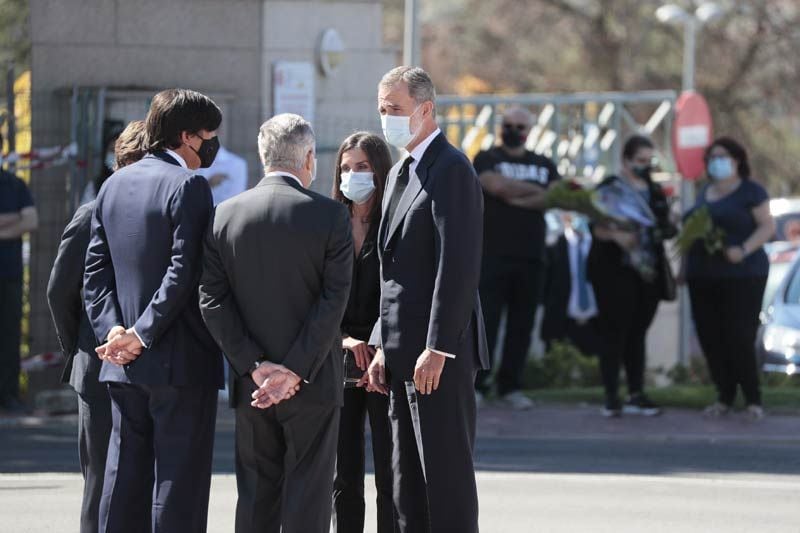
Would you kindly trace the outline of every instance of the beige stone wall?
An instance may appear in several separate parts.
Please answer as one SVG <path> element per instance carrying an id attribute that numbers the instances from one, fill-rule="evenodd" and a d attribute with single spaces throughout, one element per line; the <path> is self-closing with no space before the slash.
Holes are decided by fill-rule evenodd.
<path id="1" fill-rule="evenodd" d="M 314 189 L 329 192 L 333 165 L 332 152 L 345 135 L 360 128 L 379 129 L 375 100 L 376 86 L 381 74 L 393 65 L 395 54 L 382 43 L 382 10 L 380 0 L 347 1 L 193 0 L 31 0 L 33 137 L 35 147 L 69 142 L 70 134 L 69 89 L 76 85 L 152 91 L 175 86 L 195 89 L 210 95 L 222 95 L 219 102 L 225 115 L 222 138 L 227 147 L 248 159 L 251 186 L 260 178 L 256 144 L 258 125 L 270 116 L 272 104 L 271 81 L 272 62 L 282 60 L 316 61 L 316 48 L 321 30 L 332 26 L 340 32 L 347 48 L 345 63 L 333 76 L 325 78 L 318 72 L 316 82 L 316 128 L 319 147 L 319 178 Z M 31 347 L 33 353 L 56 349 L 44 292 L 61 231 L 71 215 L 66 195 L 66 168 L 34 173 L 31 187 L 40 211 L 41 227 L 31 242 Z M 141 104 L 124 105 L 119 103 L 109 106 L 110 110 L 135 109 Z"/>

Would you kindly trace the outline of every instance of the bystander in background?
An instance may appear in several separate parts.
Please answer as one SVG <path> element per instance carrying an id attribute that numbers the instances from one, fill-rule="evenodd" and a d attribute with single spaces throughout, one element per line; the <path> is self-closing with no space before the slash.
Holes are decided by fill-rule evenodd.
<path id="1" fill-rule="evenodd" d="M 16 414 L 26 411 L 20 400 L 19 384 L 23 281 L 22 238 L 25 234 L 37 230 L 38 218 L 32 196 L 25 182 L 10 172 L 0 169 L 0 409 L 9 413 Z M 2 136 L 0 136 L 0 147 L 2 144 Z"/>

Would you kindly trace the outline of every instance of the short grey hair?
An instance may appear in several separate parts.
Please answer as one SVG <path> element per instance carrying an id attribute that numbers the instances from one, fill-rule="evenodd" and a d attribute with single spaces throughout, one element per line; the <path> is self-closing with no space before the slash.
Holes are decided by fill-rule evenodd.
<path id="1" fill-rule="evenodd" d="M 390 88 L 402 81 L 407 85 L 409 94 L 414 101 L 419 104 L 429 101 L 435 104 L 436 94 L 435 87 L 430 77 L 426 71 L 419 67 L 407 66 L 399 66 L 386 73 L 381 80 L 379 86 L 383 88 Z"/>
<path id="2" fill-rule="evenodd" d="M 258 137 L 258 146 L 260 158 L 264 168 L 273 167 L 280 167 L 290 169 L 302 169 L 307 152 L 314 149 L 315 137 L 313 129 L 310 123 L 297 114 L 285 113 L 274 116 L 261 125 Z"/>

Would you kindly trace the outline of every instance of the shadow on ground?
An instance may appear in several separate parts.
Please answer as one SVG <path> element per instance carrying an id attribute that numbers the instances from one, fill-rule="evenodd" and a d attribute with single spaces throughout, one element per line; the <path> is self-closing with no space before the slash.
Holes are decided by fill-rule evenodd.
<path id="1" fill-rule="evenodd" d="M 480 471 L 593 474 L 660 475 L 691 475 L 720 474 L 800 476 L 800 417 L 772 417 L 758 423 L 750 423 L 739 417 L 721 421 L 705 421 L 695 412 L 672 411 L 657 419 L 626 419 L 609 421 L 600 418 L 595 408 L 547 406 L 524 412 L 511 412 L 498 409 L 484 409 L 479 412 L 479 424 L 475 455 L 476 467 Z M 21 420 L 0 419 L 0 473 L 57 472 L 78 472 L 76 416 L 32 417 Z M 234 426 L 232 412 L 221 405 L 218 419 L 214 461 L 214 473 L 234 473 Z"/>

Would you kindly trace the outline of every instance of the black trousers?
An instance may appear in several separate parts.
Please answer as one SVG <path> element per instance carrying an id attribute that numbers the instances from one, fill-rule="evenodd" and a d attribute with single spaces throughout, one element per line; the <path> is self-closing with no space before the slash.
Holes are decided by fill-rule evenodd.
<path id="1" fill-rule="evenodd" d="M 480 287 L 481 304 L 483 309 L 486 334 L 492 365 L 497 341 L 500 319 L 504 309 L 506 310 L 506 330 L 501 363 L 496 375 L 497 394 L 504 395 L 522 388 L 522 376 L 529 349 L 536 310 L 540 300 L 542 275 L 544 270 L 542 262 L 538 260 L 488 256 L 483 259 Z M 485 393 L 489 388 L 490 371 L 479 371 L 475 389 Z"/>
<path id="2" fill-rule="evenodd" d="M 354 533 L 363 532 L 365 520 L 364 478 L 365 474 L 365 418 L 368 413 L 372 439 L 372 446 L 377 494 L 377 533 L 392 533 L 394 529 L 394 519 L 392 494 L 391 447 L 391 431 L 389 423 L 389 402 L 387 397 L 378 393 L 368 393 L 364 388 L 349 388 L 344 390 L 344 404 L 341 410 L 339 427 L 337 459 L 333 490 L 333 524 L 335 533 Z"/>
<path id="3" fill-rule="evenodd" d="M 416 393 L 425 469 L 423 473 L 411 411 L 403 379 L 390 375 L 390 419 L 392 434 L 393 497 L 397 516 L 397 530 L 401 533 L 478 533 L 478 501 L 473 459 L 476 413 L 474 387 L 476 366 L 467 349 L 463 355 L 446 361 L 438 390 L 430 395 Z"/>
<path id="4" fill-rule="evenodd" d="M 82 393 L 78 395 L 78 413 L 79 457 L 84 483 L 80 523 L 80 533 L 97 533 L 99 529 L 99 510 L 102 493 L 109 440 L 112 428 L 111 402 L 106 384 L 95 381 L 90 384 L 88 379 Z"/>
<path id="5" fill-rule="evenodd" d="M 10 400 L 19 399 L 20 352 L 22 307 L 22 277 L 9 279 L 0 277 L 0 407 Z"/>
<path id="6" fill-rule="evenodd" d="M 250 394 L 255 386 L 236 386 L 238 392 L 236 414 L 236 469 L 238 496 L 235 523 L 235 533 L 328 533 L 330 529 L 332 496 L 340 407 L 336 406 L 292 404 L 299 398 L 291 399 L 282 404 L 262 410 L 249 406 Z"/>
<path id="7" fill-rule="evenodd" d="M 624 267 L 592 280 L 598 309 L 596 320 L 596 331 L 601 343 L 599 351 L 601 372 L 607 401 L 617 400 L 618 396 L 620 365 L 624 365 L 629 395 L 643 392 L 646 354 L 646 338 L 647 332 L 655 316 L 660 298 L 658 284 L 643 281 L 636 272 L 629 268 Z"/>
<path id="8" fill-rule="evenodd" d="M 751 277 L 723 279 L 695 279 L 688 281 L 692 311 L 698 339 L 705 355 L 710 373 L 717 390 L 718 401 L 729 406 L 733 404 L 737 393 L 737 385 L 741 387 L 746 403 L 761 405 L 761 396 L 759 382 L 759 373 L 755 350 L 755 343 L 759 322 L 759 316 L 767 277 Z"/>
<path id="9" fill-rule="evenodd" d="M 212 387 L 142 386 L 109 382 L 108 387 L 112 408 L 112 432 L 109 444 L 103 493 L 100 506 L 100 531 L 104 533 L 184 532 L 199 533 L 206 531 L 212 455 L 218 391 Z"/>

